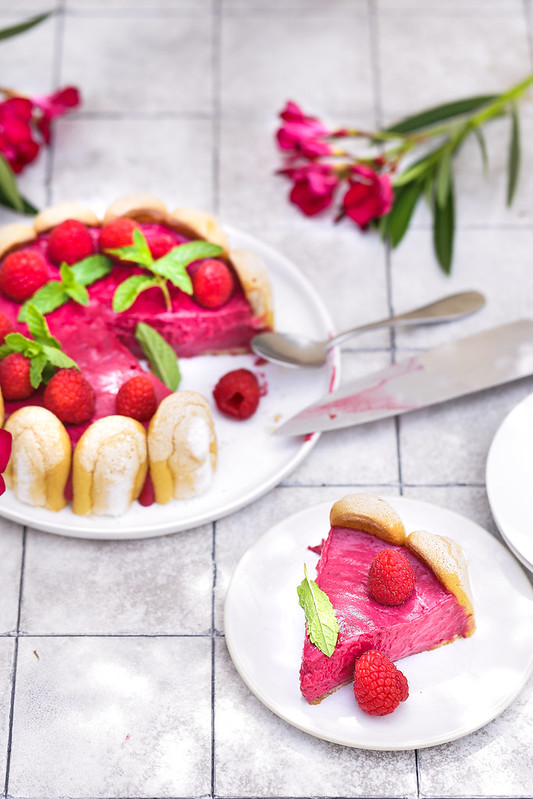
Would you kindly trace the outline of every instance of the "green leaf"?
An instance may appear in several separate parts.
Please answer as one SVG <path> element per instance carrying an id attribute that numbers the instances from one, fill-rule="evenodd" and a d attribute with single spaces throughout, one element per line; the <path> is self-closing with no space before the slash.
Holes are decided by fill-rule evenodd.
<path id="1" fill-rule="evenodd" d="M 160 285 L 158 279 L 148 275 L 134 275 L 121 283 L 115 291 L 112 302 L 112 307 L 115 312 L 121 312 L 128 309 L 135 301 L 141 292 L 149 288 Z"/>
<path id="2" fill-rule="evenodd" d="M 10 352 L 19 352 L 29 357 L 35 356 L 37 354 L 41 351 L 41 345 L 17 332 L 18 333 L 9 333 L 5 338 L 5 342 L 8 347 Z"/>
<path id="3" fill-rule="evenodd" d="M 47 356 L 42 352 L 32 358 L 30 362 L 30 382 L 34 390 L 38 388 L 42 380 L 43 371 L 47 363 Z"/>
<path id="4" fill-rule="evenodd" d="M 452 179 L 452 153 L 450 148 L 445 148 L 437 165 L 435 177 L 435 191 L 437 204 L 442 207 L 446 204 L 449 193 L 450 183 Z"/>
<path id="5" fill-rule="evenodd" d="M 65 303 L 69 299 L 60 281 L 51 281 L 39 289 L 31 298 L 32 299 L 23 304 L 18 316 L 18 321 L 27 321 L 26 317 L 27 307 L 31 304 L 44 315 L 51 312 Z"/>
<path id="6" fill-rule="evenodd" d="M 483 132 L 481 128 L 476 126 L 472 130 L 479 144 L 481 153 L 483 166 L 483 171 L 486 178 L 488 176 L 489 166 L 488 153 L 485 138 Z"/>
<path id="7" fill-rule="evenodd" d="M 152 269 L 153 259 L 146 239 L 139 229 L 135 229 L 133 233 L 133 244 L 119 248 L 106 250 L 111 254 L 117 257 L 121 260 L 128 261 L 132 261 L 144 267 Z"/>
<path id="8" fill-rule="evenodd" d="M 25 198 L 19 194 L 20 199 L 22 202 L 22 208 L 19 212 L 27 215 L 34 215 L 38 213 L 39 209 L 32 204 Z M 13 205 L 12 203 L 6 195 L 1 185 L 0 186 L 0 205 L 12 209 Z"/>
<path id="9" fill-rule="evenodd" d="M 86 288 L 82 284 L 74 283 L 66 288 L 65 291 L 69 298 L 81 305 L 86 306 L 88 305 L 90 300 L 88 292 Z"/>
<path id="10" fill-rule="evenodd" d="M 304 568 L 305 578 L 297 588 L 300 606 L 304 609 L 308 635 L 311 642 L 321 651 L 329 657 L 333 654 L 337 640 L 339 628 L 334 609 L 328 597 L 318 586 L 315 582 L 309 579 L 305 565 Z"/>
<path id="11" fill-rule="evenodd" d="M 204 241 L 192 241 L 175 247 L 164 256 L 153 263 L 152 268 L 153 272 L 166 278 L 175 286 L 188 294 L 193 294 L 192 283 L 186 268 L 189 264 L 199 259 L 216 257 L 222 254 L 223 250 L 220 246 Z"/>
<path id="12" fill-rule="evenodd" d="M 388 133 L 395 133 L 404 134 L 414 132 L 431 126 L 458 116 L 464 115 L 480 108 L 497 99 L 498 95 L 480 95 L 432 107 L 414 115 L 405 118 L 387 127 L 381 132 Z"/>
<path id="13" fill-rule="evenodd" d="M 42 344 L 42 350 L 45 355 L 48 362 L 59 368 L 78 368 L 78 367 L 74 360 L 60 349 L 52 345 Z"/>
<path id="14" fill-rule="evenodd" d="M 51 11 L 30 18 L 23 22 L 6 28 L 0 29 L 0 40 L 9 38 L 24 32 L 35 26 L 51 16 L 55 12 Z"/>
<path id="15" fill-rule="evenodd" d="M 141 322 L 137 324 L 135 331 L 135 336 L 141 347 L 150 365 L 152 372 L 172 391 L 176 391 L 181 381 L 181 375 L 177 356 L 174 350 L 162 336 L 153 328 L 147 324 Z"/>
<path id="16" fill-rule="evenodd" d="M 514 104 L 510 113 L 511 117 L 511 135 L 509 148 L 508 169 L 507 198 L 507 206 L 511 206 L 513 201 L 518 181 L 518 177 L 520 168 L 520 129 L 518 113 L 516 105 Z"/>
<path id="17" fill-rule="evenodd" d="M 112 268 L 112 263 L 110 259 L 104 255 L 96 254 L 88 257 L 77 263 L 72 266 L 72 271 L 77 282 L 84 286 L 90 285 L 110 273 Z"/>
<path id="18" fill-rule="evenodd" d="M 453 179 L 450 178 L 447 195 L 443 204 L 439 204 L 435 200 L 433 208 L 434 215 L 433 228 L 433 239 L 435 252 L 441 269 L 447 274 L 451 273 L 455 224 L 454 193 Z"/>
<path id="19" fill-rule="evenodd" d="M 25 312 L 26 322 L 29 330 L 36 342 L 43 343 L 61 349 L 60 342 L 51 335 L 48 325 L 42 313 L 29 301 Z"/>
<path id="20" fill-rule="evenodd" d="M 385 218 L 386 224 L 384 229 L 386 238 L 390 241 L 392 247 L 397 247 L 406 232 L 413 213 L 424 187 L 424 181 L 418 180 L 401 187 L 395 194 L 395 200 L 391 211 Z"/>
<path id="21" fill-rule="evenodd" d="M 394 183 L 395 188 L 411 183 L 412 181 L 425 176 L 428 172 L 433 169 L 440 156 L 441 148 L 439 148 L 434 150 L 409 166 L 404 171 L 395 178 Z"/>
<path id="22" fill-rule="evenodd" d="M 0 153 L 0 186 L 2 194 L 5 199 L 6 203 L 9 203 L 9 207 L 24 214 L 24 202 L 19 192 L 13 171 L 4 156 Z"/>

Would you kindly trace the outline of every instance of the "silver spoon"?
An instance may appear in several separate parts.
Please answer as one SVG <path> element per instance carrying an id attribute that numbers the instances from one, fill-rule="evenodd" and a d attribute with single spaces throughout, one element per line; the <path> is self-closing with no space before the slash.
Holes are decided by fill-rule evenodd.
<path id="1" fill-rule="evenodd" d="M 485 304 L 485 298 L 480 292 L 468 291 L 449 296 L 414 310 L 382 320 L 357 327 L 338 334 L 324 341 L 314 341 L 301 335 L 276 332 L 261 333 L 251 339 L 251 348 L 255 354 L 272 362 L 293 367 L 319 367 L 325 362 L 328 350 L 332 347 L 359 333 L 388 326 L 410 326 L 420 324 L 431 324 L 456 320 L 474 312 Z"/>

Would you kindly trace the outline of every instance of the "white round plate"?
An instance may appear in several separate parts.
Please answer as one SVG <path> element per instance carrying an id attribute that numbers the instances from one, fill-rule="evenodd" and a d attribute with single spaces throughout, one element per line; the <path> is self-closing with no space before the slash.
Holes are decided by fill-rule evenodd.
<path id="1" fill-rule="evenodd" d="M 0 516 L 44 531 L 73 537 L 111 539 L 145 538 L 186 530 L 228 515 L 250 503 L 274 487 L 305 458 L 318 439 L 318 434 L 308 437 L 288 437 L 271 435 L 276 426 L 337 386 L 340 373 L 338 353 L 331 353 L 326 365 L 317 369 L 296 369 L 260 362 L 253 354 L 209 356 L 180 360 L 182 379 L 180 388 L 198 391 L 210 400 L 218 442 L 218 465 L 213 485 L 206 494 L 194 499 L 144 507 L 134 502 L 126 514 L 119 517 L 84 517 L 73 514 L 69 506 L 57 513 L 23 504 L 8 489 L 0 499 Z M 244 233 L 227 229 L 231 246 L 252 249 L 262 258 L 271 280 L 277 329 L 305 334 L 320 339 L 332 333 L 333 325 L 319 296 L 294 264 L 275 250 Z M 255 372 L 266 391 L 254 416 L 245 421 L 232 420 L 219 413 L 212 398 L 212 391 L 219 378 L 227 372 L 244 366 Z"/>
<path id="2" fill-rule="evenodd" d="M 454 538 L 463 548 L 469 562 L 477 628 L 472 637 L 404 659 L 397 664 L 409 681 L 410 697 L 389 716 L 373 717 L 364 713 L 355 702 L 351 685 L 344 686 L 317 705 L 309 705 L 299 692 L 299 673 L 304 637 L 304 618 L 295 589 L 303 579 L 305 562 L 312 578 L 317 557 L 306 547 L 319 544 L 328 531 L 331 502 L 311 507 L 274 526 L 245 553 L 234 573 L 225 599 L 225 634 L 229 652 L 240 675 L 252 692 L 272 711 L 293 726 L 322 739 L 347 746 L 379 750 L 406 750 L 437 745 L 462 737 L 490 722 L 512 702 L 533 670 L 533 589 L 519 564 L 496 538 L 468 519 L 446 509 L 405 497 L 384 497 L 400 514 L 408 531 L 424 529 Z"/>
<path id="3" fill-rule="evenodd" d="M 492 442 L 486 463 L 486 489 L 493 516 L 497 526 L 510 549 L 529 570 L 533 571 L 533 505 L 531 500 L 533 488 L 533 395 L 530 395 L 516 406 L 503 421 Z"/>

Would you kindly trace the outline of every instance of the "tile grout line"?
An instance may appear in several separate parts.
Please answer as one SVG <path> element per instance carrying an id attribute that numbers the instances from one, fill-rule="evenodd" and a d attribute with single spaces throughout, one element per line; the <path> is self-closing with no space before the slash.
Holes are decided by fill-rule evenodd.
<path id="1" fill-rule="evenodd" d="M 66 0 L 60 0 L 56 13 L 56 22 L 54 34 L 54 48 L 51 79 L 53 83 L 49 90 L 54 91 L 60 84 L 64 36 L 65 14 L 65 4 Z M 53 135 L 51 141 L 46 153 L 46 162 L 44 182 L 46 205 L 51 206 L 53 194 L 52 186 L 54 170 L 55 152 L 55 138 Z"/>
<path id="2" fill-rule="evenodd" d="M 18 655 L 23 589 L 26 549 L 27 529 L 24 525 L 22 536 L 19 590 L 18 603 L 16 625 L 13 658 L 13 665 L 10 704 L 6 761 L 6 767 L 4 789 L 4 796 L 8 797 L 11 760 L 12 743 L 13 737 L 14 711 L 18 662 Z"/>
<path id="3" fill-rule="evenodd" d="M 217 524 L 215 520 L 213 523 L 212 546 L 212 561 L 213 577 L 211 606 L 211 693 L 211 715 L 210 719 L 211 727 L 211 778 L 210 785 L 211 797 L 215 796 L 215 705 L 216 647 L 216 639 L 217 635 L 215 622 L 216 600 L 217 571 L 216 556 L 216 528 Z"/>

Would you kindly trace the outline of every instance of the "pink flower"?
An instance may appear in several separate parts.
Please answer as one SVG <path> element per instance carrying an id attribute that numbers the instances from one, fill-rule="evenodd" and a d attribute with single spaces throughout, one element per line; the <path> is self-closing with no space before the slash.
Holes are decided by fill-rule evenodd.
<path id="1" fill-rule="evenodd" d="M 53 118 L 63 113 L 79 104 L 80 98 L 78 90 L 74 87 L 67 87 L 49 96 L 39 97 L 31 99 L 15 96 L 0 102 L 0 151 L 5 157 L 14 173 L 20 173 L 25 167 L 37 157 L 42 143 L 49 144 L 50 140 L 50 123 Z"/>
<path id="2" fill-rule="evenodd" d="M 343 214 L 352 219 L 360 228 L 365 229 L 371 221 L 388 213 L 392 207 L 394 195 L 389 175 L 381 175 L 364 165 L 352 166 L 349 181 L 349 187 L 342 201 L 343 209 Z"/>
<path id="3" fill-rule="evenodd" d="M 313 216 L 324 210 L 332 204 L 335 192 L 339 181 L 332 167 L 325 165 L 311 163 L 303 166 L 290 169 L 282 170 L 282 174 L 286 174 L 295 182 L 289 196 L 291 202 L 297 206 L 306 216 Z"/>
<path id="4" fill-rule="evenodd" d="M 5 483 L 2 474 L 6 468 L 11 454 L 12 440 L 12 434 L 3 429 L 0 429 L 0 494 L 3 494 L 5 490 Z"/>
<path id="5" fill-rule="evenodd" d="M 48 96 L 38 97 L 32 98 L 32 102 L 35 108 L 39 109 L 41 113 L 37 119 L 36 124 L 46 144 L 50 143 L 50 121 L 57 116 L 62 115 L 70 109 L 78 106 L 80 102 L 80 94 L 77 88 L 72 86 L 68 86 Z"/>
<path id="6" fill-rule="evenodd" d="M 25 165 L 34 160 L 39 150 L 39 145 L 34 139 L 31 125 L 32 113 L 32 104 L 30 100 L 18 97 L 13 97 L 0 103 L 0 151 L 4 156 L 15 173 L 21 172 Z"/>
<path id="7" fill-rule="evenodd" d="M 323 141 L 323 137 L 328 136 L 330 132 L 317 118 L 305 115 L 296 103 L 289 101 L 279 116 L 285 121 L 276 134 L 279 147 L 283 150 L 297 153 L 307 158 L 313 158 L 332 154 L 332 149 L 328 143 Z"/>

